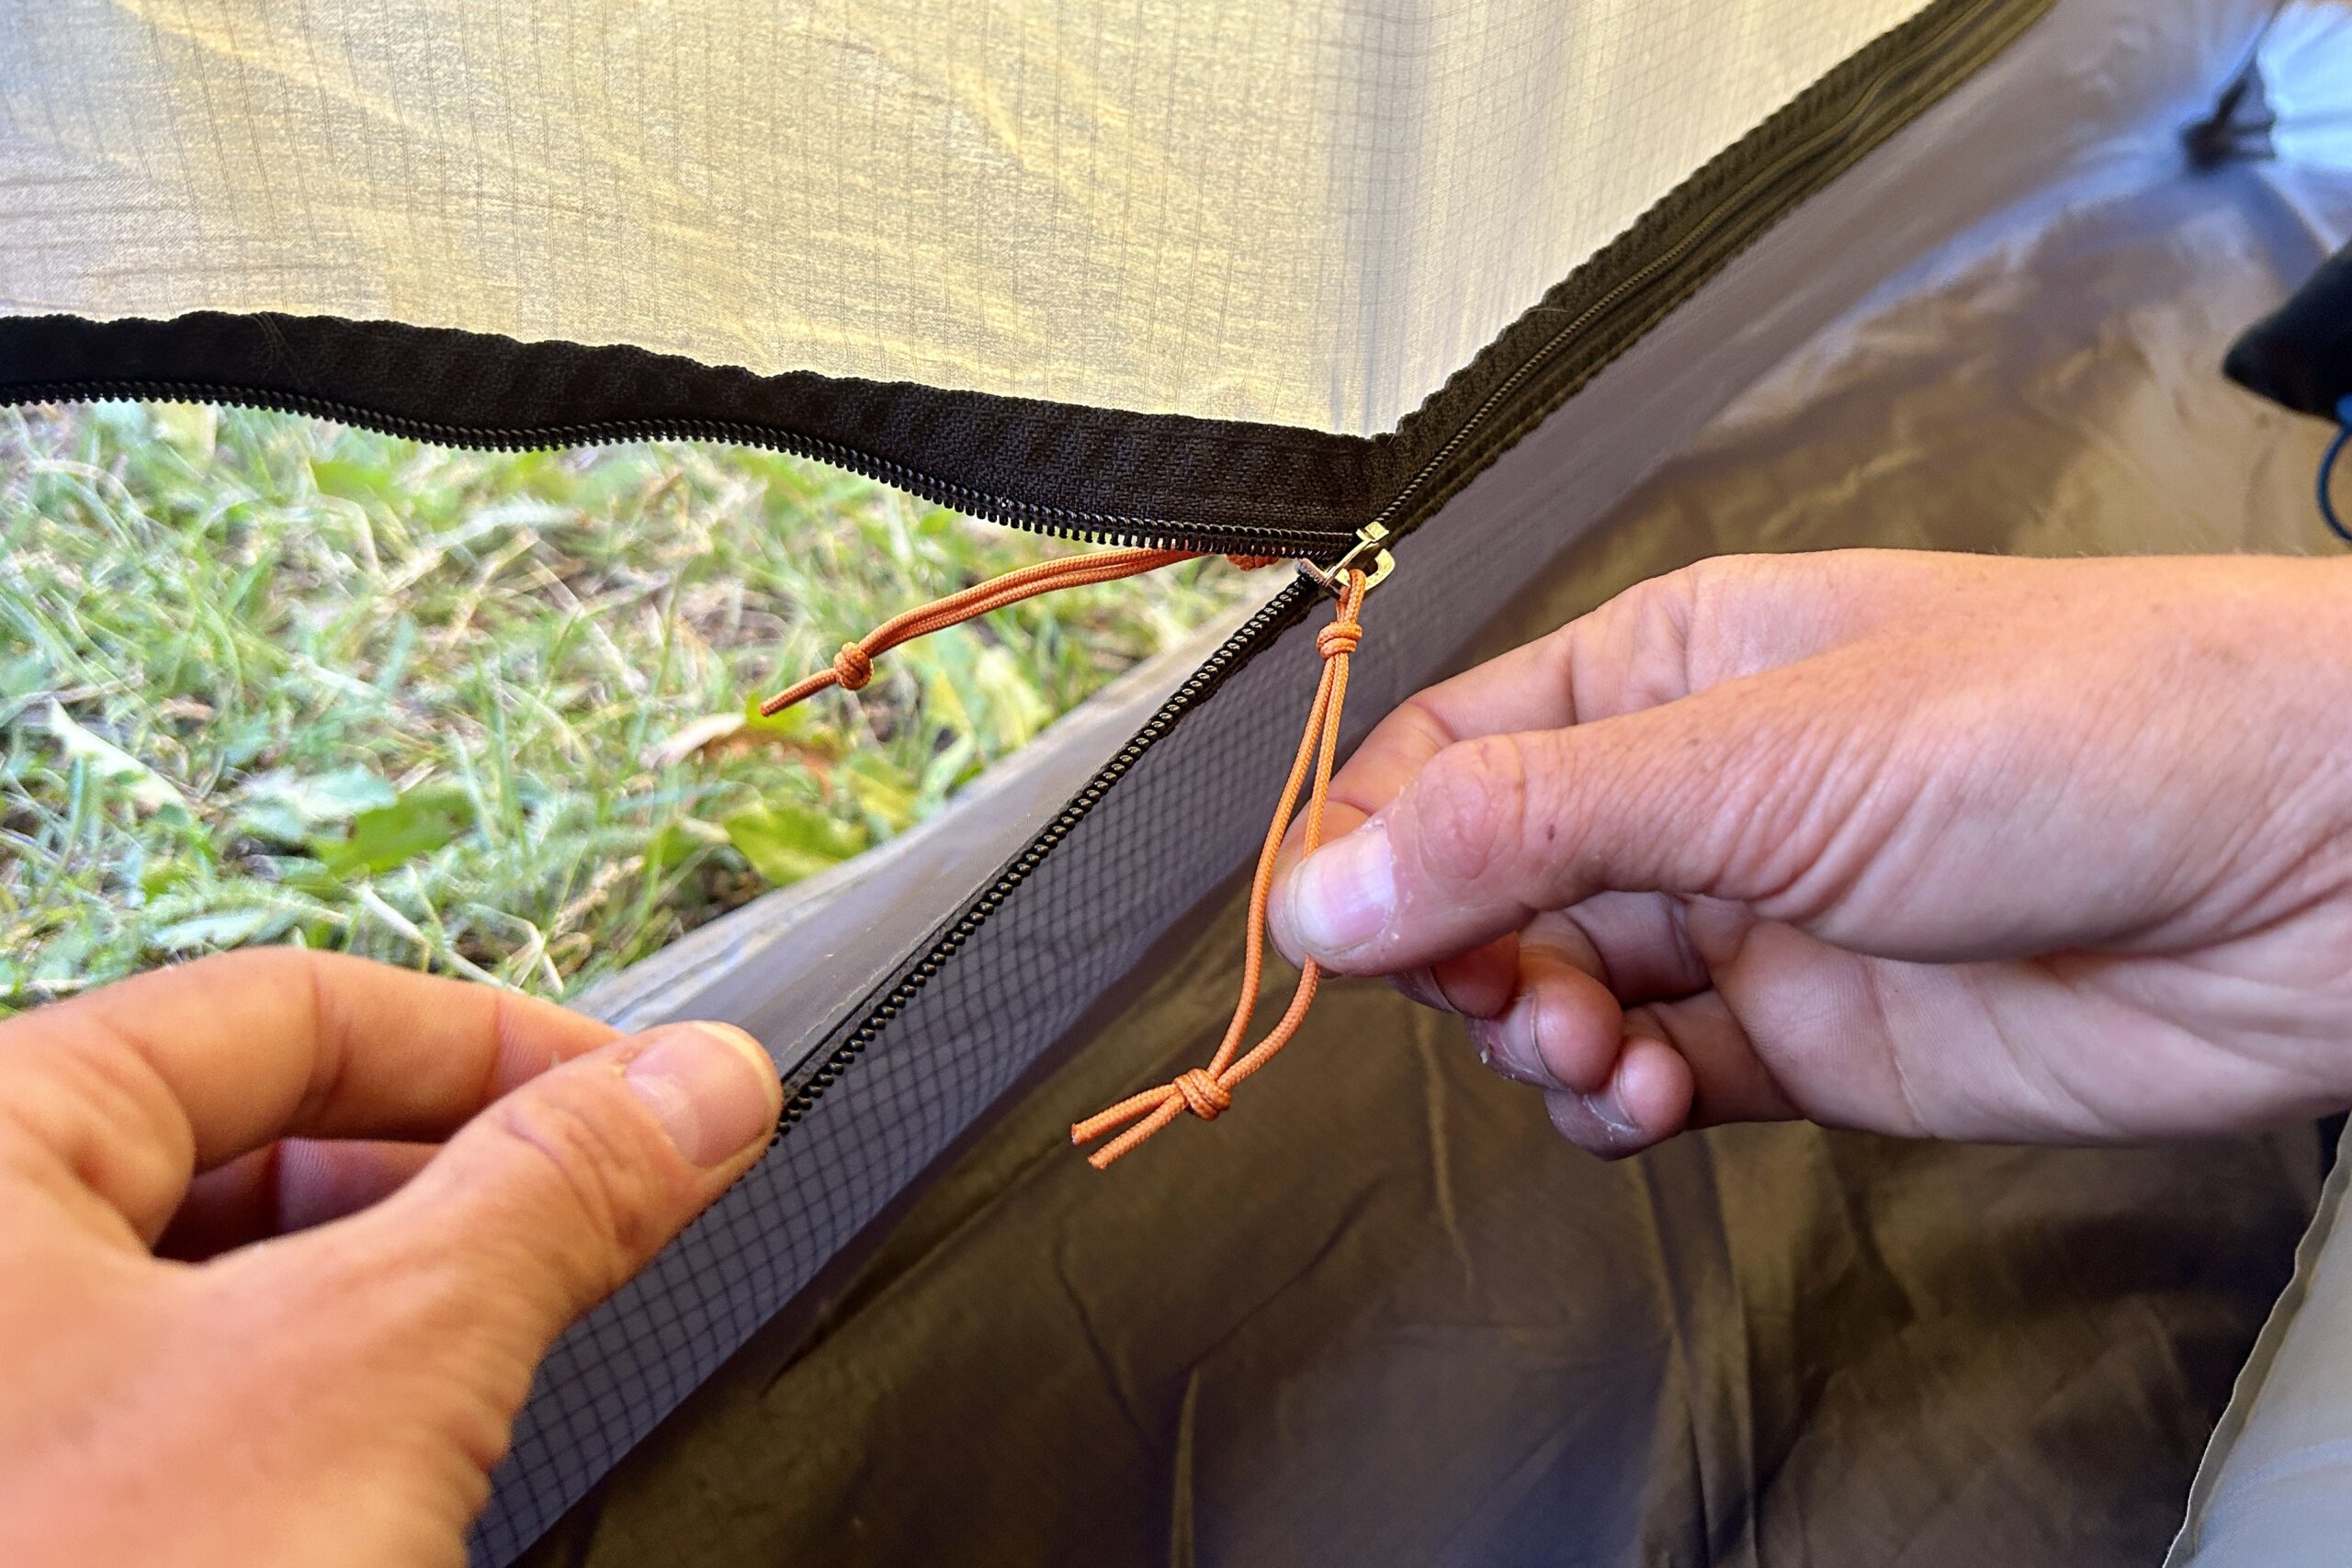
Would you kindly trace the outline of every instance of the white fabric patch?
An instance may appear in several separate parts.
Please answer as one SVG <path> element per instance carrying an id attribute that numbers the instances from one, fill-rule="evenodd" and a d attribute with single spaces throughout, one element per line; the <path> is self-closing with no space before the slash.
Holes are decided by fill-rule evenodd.
<path id="1" fill-rule="evenodd" d="M 653 350 L 769 374 L 791 370 L 1364 434 L 1387 431 L 1527 307 L 1693 170 L 1925 0 L 398 0 L 351 7 L 309 0 L 6 0 L 0 4 L 0 312 L 168 317 L 197 310 L 325 314 Z"/>

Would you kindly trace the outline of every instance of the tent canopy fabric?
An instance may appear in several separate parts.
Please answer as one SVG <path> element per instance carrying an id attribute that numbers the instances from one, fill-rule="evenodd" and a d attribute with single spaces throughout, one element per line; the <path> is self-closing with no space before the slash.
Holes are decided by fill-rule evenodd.
<path id="1" fill-rule="evenodd" d="M 182 59 L 185 29 L 144 24 L 113 47 L 119 6 L 9 12 L 0 39 L 0 181 L 28 194 L 0 217 L 0 387 L 19 397 L 184 396 L 301 409 L 451 442 L 545 446 L 658 433 L 762 442 L 831 460 L 982 517 L 1116 542 L 1337 556 L 1366 521 L 1409 527 L 1778 218 L 1949 90 L 2037 17 L 2048 0 L 1928 0 L 1900 20 L 1849 0 L 1766 0 L 1753 6 L 1630 7 L 1525 7 L 1571 35 L 1559 73 L 1455 58 L 1445 17 L 1487 17 L 1486 6 L 1428 6 L 1424 26 L 1362 28 L 1351 7 L 1270 10 L 1263 45 L 1296 44 L 1315 80 L 1362 78 L 1363 112 L 1418 129 L 1368 144 L 1329 203 L 1342 213 L 1412 205 L 1423 158 L 1521 182 L 1442 230 L 1459 239 L 1494 228 L 1464 273 L 1376 294 L 1379 341 L 1355 342 L 1349 293 L 1313 286 L 1323 266 L 1379 267 L 1264 220 L 1246 229 L 1267 280 L 1187 254 L 1172 232 L 1158 248 L 1189 284 L 1149 288 L 1144 308 L 1170 329 L 1118 330 L 1101 378 L 1036 382 L 1039 366 L 1096 353 L 1099 283 L 1057 269 L 1114 266 L 1086 243 L 1058 248 L 1054 266 L 1014 265 L 987 243 L 1051 205 L 1023 192 L 968 206 L 989 161 L 957 156 L 958 116 L 913 116 L 945 139 L 880 140 L 898 164 L 880 196 L 795 209 L 727 240 L 683 217 L 530 186 L 506 198 L 492 239 L 424 244 L 411 271 L 441 280 L 453 307 L 393 305 L 352 277 L 374 249 L 331 215 L 349 209 L 403 237 L 435 232 L 442 206 L 516 179 L 474 164 L 437 184 L 393 116 L 337 119 L 307 77 L 359 78 L 382 95 L 442 73 L 338 66 L 341 34 L 306 7 L 287 8 L 301 48 L 245 21 L 197 31 L 252 41 L 255 70 L 188 63 L 196 100 L 141 134 L 116 95 L 96 93 L 119 60 Z M 1002 355 L 1019 374 L 910 379 L 910 365 L 854 363 L 811 344 L 753 354 L 728 336 L 774 306 L 820 311 L 828 339 L 886 347 L 894 338 L 980 331 L 996 319 L 969 290 L 936 297 L 950 239 L 982 253 L 989 288 L 1043 288 L 1086 320 L 1025 331 L 1057 346 Z M 520 70 L 509 93 L 417 108 L 440 137 L 550 162 L 565 134 L 523 135 L 561 89 Z M 1148 27 L 1151 14 L 1079 9 L 1058 61 L 1106 57 L 1131 33 L 1189 51 L 1168 85 L 1246 79 L 1216 29 Z M 1279 190 L 1308 153 L 1216 112 L 1212 94 L 1170 138 L 1206 127 L 1221 176 L 1254 191 Z M 682 231 L 742 257 L 767 258 L 837 229 L 854 255 L 810 257 L 778 278 L 732 274 L 715 299 L 694 294 L 698 267 L 671 256 Z M 939 244 L 916 247 L 934 291 L 899 311 L 876 255 L 904 245 L 909 215 L 880 204 L 950 190 Z M 1099 217 L 1126 235 L 1212 226 L 1194 202 L 1165 194 L 1114 201 Z M 780 32 L 748 21 L 729 34 L 661 28 L 662 48 L 699 39 L 705 55 L 681 79 L 741 81 L 741 41 Z M 224 212 L 177 221 L 207 186 L 175 171 L 212 146 L 248 150 Z M 770 183 L 766 134 L 755 122 L 706 178 L 745 202 Z M 544 245 L 548 265 L 582 263 L 576 288 L 526 290 L 556 315 L 518 324 L 496 312 Z M 1374 417 L 1329 419 L 1312 411 L 1362 402 L 1404 344 L 1433 355 Z M 497 61 L 470 37 L 391 32 L 399 52 Z M 816 103 L 826 85 L 792 76 L 836 55 L 789 52 L 762 82 Z M 1339 360 L 1302 367 L 1262 315 L 1280 310 Z M 162 302 L 128 306 L 117 292 L 160 264 L 126 236 L 170 254 Z M 315 231 L 339 262 L 241 262 Z M 1209 388 L 1235 376 L 1292 389 L 1261 407 Z M 1573 198 L 1632 168 L 1644 182 L 1587 213 Z M 1319 97 L 1245 96 L 1252 114 L 1319 113 Z M 1530 217 L 1558 198 L 1581 215 L 1555 243 Z M 617 132 L 580 147 L 605 184 L 616 177 Z M 622 309 L 636 331 L 617 334 L 556 300 Z M 1736 88 L 1698 67 L 1742 39 Z M 701 328 L 691 339 L 650 327 L 684 303 Z M 1610 84 L 1576 89 L 1588 36 Z M 556 74 L 606 99 L 618 72 Z M 1588 105 L 1615 103 L 1605 137 L 1577 130 Z M 1329 15 L 1340 46 L 1327 57 L 1305 14 Z M 369 185 L 376 144 L 407 182 Z M 1230 318 L 1189 295 L 1193 286 L 1233 296 Z M 801 149 L 832 180 L 843 172 L 820 141 Z M 1348 113 L 1335 107 L 1320 141 L 1349 142 Z M 956 37 L 954 6 L 922 25 L 926 36 Z M 1429 328 L 1428 310 L 1468 312 L 1456 327 Z M 255 273 L 293 281 L 254 294 L 242 281 Z M 1702 146 L 1688 134 L 1741 105 Z M 1528 137 L 1506 157 L 1482 138 Z M 1072 170 L 1093 167 L 1073 136 Z"/>
<path id="2" fill-rule="evenodd" d="M 1065 6 L 963 0 L 776 6 L 740 0 L 638 6 L 607 0 L 538 0 L 526 8 L 439 0 L 348 8 L 231 0 L 73 1 L 13 7 L 0 23 L 1 273 L 9 310 L 166 319 L 194 309 L 397 321 L 535 341 L 624 345 L 768 377 L 790 371 L 1368 436 L 1389 431 L 1554 284 L 1632 224 L 1655 200 L 1925 0 L 1722 0 L 1640 5 L 1478 0 L 1295 6 L 1256 0 Z"/>

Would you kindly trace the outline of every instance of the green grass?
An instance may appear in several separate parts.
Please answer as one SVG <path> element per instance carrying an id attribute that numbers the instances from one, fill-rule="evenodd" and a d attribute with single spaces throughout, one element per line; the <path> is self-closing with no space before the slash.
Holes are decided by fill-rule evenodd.
<path id="1" fill-rule="evenodd" d="M 1243 591 L 1235 573 L 1213 562 L 1041 599 L 892 654 L 857 699 L 831 693 L 770 723 L 745 722 L 746 700 L 824 663 L 839 645 L 922 599 L 1072 547 L 969 520 L 823 466 L 760 451 L 661 443 L 510 456 L 435 447 L 288 416 L 195 407 L 112 405 L 0 412 L 0 1010 L 22 1008 L 180 956 L 240 944 L 296 941 L 561 996 L 758 894 L 837 862 L 934 812 L 957 788 L 1122 669 L 1179 638 Z"/>

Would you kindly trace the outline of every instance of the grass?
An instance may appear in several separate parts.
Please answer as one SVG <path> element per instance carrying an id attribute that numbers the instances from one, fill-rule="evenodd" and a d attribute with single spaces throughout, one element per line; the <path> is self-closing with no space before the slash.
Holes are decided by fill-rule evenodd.
<path id="1" fill-rule="evenodd" d="M 0 411 L 0 1010 L 19 1009 L 184 955 L 247 943 L 302 942 L 561 997 L 760 893 L 834 863 L 935 811 L 965 783 L 1121 670 L 1179 638 L 1243 591 L 1216 562 L 1045 598 L 894 653 L 858 699 L 831 694 L 770 722 L 747 719 L 746 700 L 823 663 L 839 645 L 919 600 L 1072 547 L 969 520 L 820 465 L 755 450 L 662 443 L 515 455 L 439 448 L 290 416 L 179 405 Z"/>

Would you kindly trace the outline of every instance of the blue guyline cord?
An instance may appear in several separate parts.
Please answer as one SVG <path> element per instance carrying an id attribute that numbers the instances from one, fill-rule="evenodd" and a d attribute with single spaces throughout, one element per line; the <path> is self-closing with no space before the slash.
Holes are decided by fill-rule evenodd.
<path id="1" fill-rule="evenodd" d="M 2352 544 L 2352 532 L 2335 508 L 2332 494 L 2333 473 L 2339 457 L 2352 442 L 2352 394 L 2348 394 L 2335 406 L 2339 428 L 2322 457 L 2317 476 L 2317 499 L 2322 516 L 2332 531 L 2347 544 Z"/>

